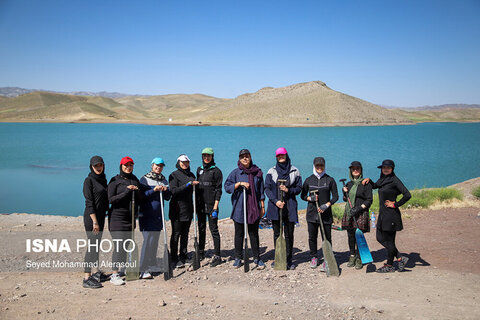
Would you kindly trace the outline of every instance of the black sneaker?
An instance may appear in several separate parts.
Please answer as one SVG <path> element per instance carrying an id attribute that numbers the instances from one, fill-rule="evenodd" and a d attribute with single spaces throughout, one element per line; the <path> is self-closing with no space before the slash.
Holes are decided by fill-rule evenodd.
<path id="1" fill-rule="evenodd" d="M 94 289 L 101 288 L 104 286 L 99 282 L 97 282 L 91 275 L 89 278 L 85 280 L 84 278 L 83 283 L 83 287 L 85 288 L 89 288 Z"/>
<path id="2" fill-rule="evenodd" d="M 393 266 L 385 264 L 385 265 L 380 268 L 376 270 L 376 272 L 381 273 L 388 273 L 395 272 L 395 268 Z"/>
<path id="3" fill-rule="evenodd" d="M 294 270 L 296 269 L 296 265 L 291 262 L 290 262 L 288 263 L 287 264 L 287 270 Z"/>
<path id="4" fill-rule="evenodd" d="M 205 254 L 203 253 L 199 253 L 199 260 L 201 261 L 205 260 Z"/>
<path id="5" fill-rule="evenodd" d="M 175 268 L 183 268 L 185 267 L 185 263 L 180 260 L 175 264 Z"/>
<path id="6" fill-rule="evenodd" d="M 102 271 L 98 271 L 90 276 L 95 280 L 100 283 L 109 280 L 109 276 L 108 276 L 104 273 Z"/>
<path id="7" fill-rule="evenodd" d="M 398 261 L 397 259 L 398 265 L 398 271 L 401 272 L 403 271 L 409 259 L 408 257 L 404 256 L 402 256 Z"/>
<path id="8" fill-rule="evenodd" d="M 210 263 L 210 267 L 215 267 L 223 263 L 223 261 L 220 256 L 215 255 L 212 259 Z"/>

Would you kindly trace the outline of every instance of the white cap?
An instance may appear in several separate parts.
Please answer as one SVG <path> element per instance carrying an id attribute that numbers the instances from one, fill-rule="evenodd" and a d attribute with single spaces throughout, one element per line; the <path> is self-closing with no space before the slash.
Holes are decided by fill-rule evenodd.
<path id="1" fill-rule="evenodd" d="M 177 158 L 177 161 L 187 162 L 186 161 L 190 162 L 190 160 L 187 155 L 183 154 L 181 155 Z"/>

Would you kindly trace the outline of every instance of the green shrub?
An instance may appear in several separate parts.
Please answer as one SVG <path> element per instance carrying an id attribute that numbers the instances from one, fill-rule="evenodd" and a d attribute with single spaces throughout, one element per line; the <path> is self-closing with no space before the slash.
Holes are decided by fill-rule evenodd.
<path id="1" fill-rule="evenodd" d="M 480 186 L 476 187 L 478 188 L 473 189 L 472 194 L 476 197 L 480 199 Z"/>
<path id="2" fill-rule="evenodd" d="M 342 219 L 344 214 L 345 206 L 345 204 L 343 203 L 337 203 L 332 206 L 332 213 L 334 220 L 334 221 L 338 221 Z"/>

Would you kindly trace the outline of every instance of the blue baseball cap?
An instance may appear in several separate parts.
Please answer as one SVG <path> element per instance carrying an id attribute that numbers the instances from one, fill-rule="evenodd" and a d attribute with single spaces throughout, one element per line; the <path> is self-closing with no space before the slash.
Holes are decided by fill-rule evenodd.
<path id="1" fill-rule="evenodd" d="M 165 162 L 164 162 L 163 158 L 159 157 L 157 157 L 152 160 L 152 164 L 160 165 L 161 164 L 165 166 Z"/>

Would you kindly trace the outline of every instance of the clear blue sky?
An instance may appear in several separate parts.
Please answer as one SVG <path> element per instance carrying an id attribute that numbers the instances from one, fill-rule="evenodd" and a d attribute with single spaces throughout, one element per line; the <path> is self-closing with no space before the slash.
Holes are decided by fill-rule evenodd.
<path id="1" fill-rule="evenodd" d="M 202 93 L 213 96 L 230 98 L 268 86 L 277 87 L 315 80 L 325 81 L 330 88 L 379 104 L 397 106 L 417 106 L 450 103 L 480 103 L 480 1 L 387 1 L 197 1 L 86 1 L 74 0 L 48 1 L 0 0 L 0 87 L 11 86 L 62 91 L 113 91 L 134 94 Z"/>

